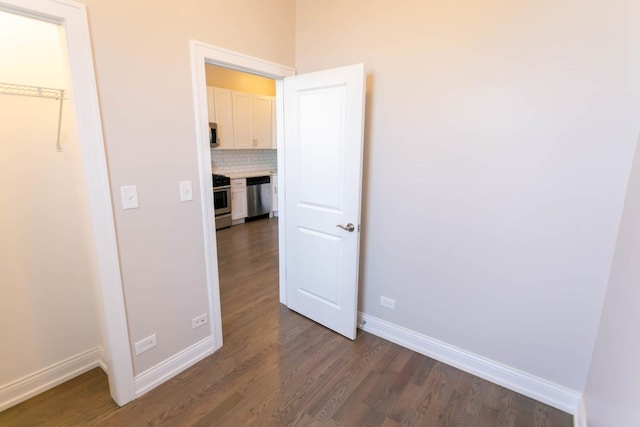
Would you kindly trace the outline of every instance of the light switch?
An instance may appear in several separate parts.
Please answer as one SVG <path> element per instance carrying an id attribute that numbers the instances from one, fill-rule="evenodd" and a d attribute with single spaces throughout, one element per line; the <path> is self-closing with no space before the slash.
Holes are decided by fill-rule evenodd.
<path id="1" fill-rule="evenodd" d="M 185 181 L 180 181 L 180 198 L 181 202 L 189 201 L 193 200 L 192 182 L 189 180 Z"/>
<path id="2" fill-rule="evenodd" d="M 121 188 L 122 206 L 123 210 L 139 208 L 138 199 L 137 188 L 134 184 L 133 186 L 122 186 Z"/>

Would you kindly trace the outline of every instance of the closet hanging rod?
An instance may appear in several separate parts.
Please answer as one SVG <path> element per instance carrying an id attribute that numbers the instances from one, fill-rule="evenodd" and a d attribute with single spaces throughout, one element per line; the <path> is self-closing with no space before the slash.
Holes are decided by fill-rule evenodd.
<path id="1" fill-rule="evenodd" d="M 48 98 L 55 99 L 64 99 L 64 90 L 62 89 L 49 88 L 34 86 L 30 86 L 6 83 L 0 82 L 0 94 L 24 96 Z"/>

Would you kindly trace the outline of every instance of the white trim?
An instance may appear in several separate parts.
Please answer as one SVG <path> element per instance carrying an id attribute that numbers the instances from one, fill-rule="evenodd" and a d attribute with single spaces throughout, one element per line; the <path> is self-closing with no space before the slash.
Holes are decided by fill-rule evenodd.
<path id="1" fill-rule="evenodd" d="M 248 72 L 270 78 L 276 79 L 281 79 L 295 74 L 295 69 L 284 65 L 279 64 L 255 57 L 232 51 L 221 47 L 208 44 L 194 40 L 191 40 L 191 47 L 202 48 L 203 58 L 207 63 L 233 69 L 244 72 Z"/>
<path id="2" fill-rule="evenodd" d="M 284 138 L 284 79 L 276 80 L 276 120 L 277 154 L 277 165 L 278 169 L 277 182 L 278 193 L 277 193 L 279 213 L 278 214 L 279 221 L 278 225 L 279 263 L 279 300 L 281 304 L 287 305 L 287 293 L 286 244 L 286 213 L 285 184 L 286 172 L 284 162 L 285 147 Z"/>
<path id="3" fill-rule="evenodd" d="M 210 336 L 179 352 L 149 369 L 143 372 L 135 377 L 136 397 L 139 397 L 176 375 L 213 353 L 217 348 L 212 337 Z"/>
<path id="4" fill-rule="evenodd" d="M 135 397 L 134 390 L 133 371 L 121 279 L 121 275 L 104 145 L 87 16 L 85 5 L 67 0 L 0 0 L 0 9 L 60 24 L 64 27 L 73 88 L 72 92 L 83 162 L 83 170 L 87 185 L 93 237 L 95 243 L 97 259 L 98 299 L 101 306 L 101 322 L 105 362 L 109 369 L 109 381 L 111 396 L 117 404 L 124 405 Z"/>
<path id="5" fill-rule="evenodd" d="M 98 357 L 98 359 L 99 367 L 108 375 L 109 372 L 105 357 L 105 351 L 103 347 L 102 346 L 98 346 L 97 348 L 99 352 Z"/>
<path id="6" fill-rule="evenodd" d="M 571 414 L 576 414 L 581 396 L 578 392 L 527 373 L 464 350 L 430 337 L 378 318 L 359 312 L 359 321 L 360 329 L 437 360 L 502 386 Z"/>
<path id="7" fill-rule="evenodd" d="M 579 401 L 577 410 L 574 416 L 574 427 L 587 427 L 587 419 L 585 402 L 584 395 L 582 395 Z"/>
<path id="8" fill-rule="evenodd" d="M 191 39 L 190 46 L 192 79 L 198 161 L 200 194 L 202 202 L 202 213 L 206 272 L 209 302 L 209 308 L 211 315 L 210 329 L 215 349 L 221 348 L 223 342 L 216 240 L 214 219 L 213 198 L 211 188 L 211 154 L 208 137 L 208 124 L 205 63 L 212 64 L 276 79 L 276 103 L 277 113 L 281 113 L 282 103 L 281 83 L 277 80 L 295 74 L 295 70 L 292 68 L 197 41 Z M 283 121 L 281 114 L 277 114 L 276 129 L 278 153 L 277 152 L 279 167 L 284 160 Z M 280 207 L 279 218 L 280 231 L 284 229 L 285 213 Z M 280 271 L 284 272 L 284 246 L 280 246 Z M 280 273 L 280 288 L 281 296 L 287 293 L 282 291 L 285 281 L 285 274 Z M 285 183 L 280 170 L 278 176 L 279 184 Z M 284 187 L 279 185 L 279 194 L 284 194 Z M 280 232 L 280 245 L 285 240 Z M 279 203 L 284 201 L 280 195 Z"/>
<path id="9" fill-rule="evenodd" d="M 206 91 L 205 61 L 202 50 L 199 44 L 192 41 L 190 46 L 194 107 L 195 111 L 196 145 L 199 168 L 199 182 L 201 202 L 206 277 L 210 317 L 209 327 L 216 349 L 222 347 L 222 329 L 218 270 L 217 261 L 217 250 L 213 206 L 213 195 L 211 189 L 211 155 L 208 138 L 208 117 Z"/>
<path id="10" fill-rule="evenodd" d="M 20 403 L 38 394 L 48 390 L 54 387 L 99 366 L 104 370 L 105 363 L 102 359 L 103 350 L 100 346 L 76 355 L 54 364 L 0 387 L 0 412 Z"/>

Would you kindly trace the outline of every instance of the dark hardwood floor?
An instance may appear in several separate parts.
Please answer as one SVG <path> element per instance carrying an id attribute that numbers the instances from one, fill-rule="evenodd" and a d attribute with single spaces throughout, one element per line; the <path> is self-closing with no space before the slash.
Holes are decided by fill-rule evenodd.
<path id="1" fill-rule="evenodd" d="M 109 398 L 106 376 L 100 369 L 96 369 L 19 405 L 0 413 L 0 426 L 370 426 L 536 426 L 572 426 L 570 415 L 361 331 L 356 340 L 352 342 L 281 306 L 278 301 L 277 221 L 272 219 L 254 222 L 218 231 L 218 242 L 224 338 L 224 346 L 218 352 L 123 408 L 118 408 Z"/>

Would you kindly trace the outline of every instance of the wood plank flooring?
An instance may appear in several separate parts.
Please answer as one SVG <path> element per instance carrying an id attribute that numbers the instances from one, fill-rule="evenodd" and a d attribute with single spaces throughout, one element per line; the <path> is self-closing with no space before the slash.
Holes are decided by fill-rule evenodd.
<path id="1" fill-rule="evenodd" d="M 96 369 L 17 406 L 0 413 L 0 426 L 335 426 L 505 426 L 532 427 L 572 426 L 570 415 L 361 331 L 356 341 L 350 341 L 281 306 L 278 301 L 277 220 L 271 218 L 218 231 L 218 241 L 224 338 L 224 346 L 218 352 L 123 408 L 118 408 L 109 398 L 106 376 L 100 369 Z"/>

